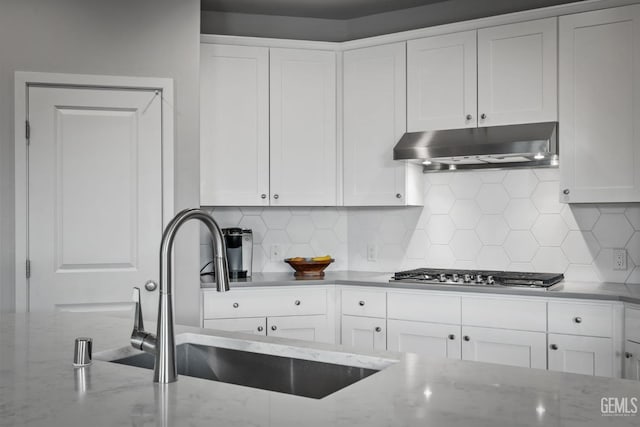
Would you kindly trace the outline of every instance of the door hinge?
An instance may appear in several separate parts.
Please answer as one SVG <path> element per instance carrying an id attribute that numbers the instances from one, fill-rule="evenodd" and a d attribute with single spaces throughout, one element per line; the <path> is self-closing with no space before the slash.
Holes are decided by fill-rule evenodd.
<path id="1" fill-rule="evenodd" d="M 31 262 L 28 258 L 25 263 L 26 277 L 26 278 L 30 278 L 31 274 Z"/>
<path id="2" fill-rule="evenodd" d="M 30 138 L 30 134 L 31 130 L 30 126 L 30 122 L 27 120 L 25 123 L 25 135 L 27 142 L 27 144 L 29 144 Z"/>

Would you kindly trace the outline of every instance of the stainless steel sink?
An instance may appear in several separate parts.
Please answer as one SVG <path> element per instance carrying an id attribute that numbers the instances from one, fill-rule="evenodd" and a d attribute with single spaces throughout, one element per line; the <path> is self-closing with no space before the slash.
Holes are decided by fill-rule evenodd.
<path id="1" fill-rule="evenodd" d="M 192 343 L 177 344 L 177 362 L 178 374 L 205 379 L 318 399 L 325 397 L 379 371 L 380 369 L 350 366 L 340 364 L 260 353 Z M 148 369 L 154 369 L 154 356 L 147 353 L 139 353 L 131 356 L 107 360 L 111 362 Z M 388 361 L 387 365 L 394 361 Z"/>

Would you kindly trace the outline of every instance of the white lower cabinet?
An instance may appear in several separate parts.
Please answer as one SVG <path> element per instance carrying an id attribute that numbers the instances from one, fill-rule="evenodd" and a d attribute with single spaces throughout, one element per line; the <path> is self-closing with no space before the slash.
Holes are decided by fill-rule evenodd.
<path id="1" fill-rule="evenodd" d="M 481 296 L 465 294 L 358 286 L 335 287 L 325 285 L 304 287 L 243 288 L 222 294 L 206 289 L 202 291 L 202 327 L 259 335 L 341 344 L 361 350 L 386 350 L 415 353 L 432 358 L 448 358 L 600 376 L 621 377 L 623 370 L 626 378 L 640 380 L 640 308 L 630 306 L 623 308 L 621 303 L 506 296 Z M 626 333 L 623 337 L 623 321 Z"/>
<path id="2" fill-rule="evenodd" d="M 274 336 L 301 340 L 321 342 L 334 342 L 331 338 L 331 332 L 326 316 L 318 315 L 313 316 L 297 316 L 267 317 L 266 322 L 267 327 L 266 330 L 268 336 Z"/>
<path id="3" fill-rule="evenodd" d="M 612 339 L 608 338 L 555 334 L 548 334 L 549 343 L 548 360 L 549 370 L 599 376 L 613 377 L 613 360 L 614 360 Z"/>
<path id="4" fill-rule="evenodd" d="M 460 326 L 456 325 L 451 325 L 388 319 L 387 324 L 387 337 L 388 349 L 395 351 L 416 353 L 430 357 L 439 358 L 443 358 L 460 359 L 461 355 L 460 334 Z"/>
<path id="5" fill-rule="evenodd" d="M 522 367 L 546 369 L 546 335 L 542 332 L 535 332 L 489 328 L 462 326 L 462 359 L 466 360 L 486 362 Z"/>
<path id="6" fill-rule="evenodd" d="M 248 288 L 234 289 L 225 293 L 218 293 L 211 289 L 202 290 L 202 326 L 207 328 L 269 336 L 276 336 L 296 339 L 331 343 L 335 342 L 334 289 L 323 285 L 322 287 L 255 289 Z"/>
<path id="7" fill-rule="evenodd" d="M 378 318 L 354 316 L 342 315 L 341 338 L 341 344 L 364 350 L 385 350 L 387 346 L 386 340 L 387 336 L 386 327 L 386 319 L 382 318 Z"/>
<path id="8" fill-rule="evenodd" d="M 633 380 L 640 381 L 640 343 L 633 342 L 627 340 L 625 346 L 625 355 L 624 378 Z"/>
<path id="9" fill-rule="evenodd" d="M 266 336 L 266 318 L 262 317 L 257 318 L 242 318 L 220 319 L 208 319 L 203 321 L 203 328 L 214 329 L 258 335 Z"/>
<path id="10" fill-rule="evenodd" d="M 250 318 L 210 319 L 204 320 L 203 324 L 205 328 L 216 329 L 265 336 L 273 336 L 310 341 L 325 342 L 329 343 L 333 342 L 330 325 L 326 316 L 322 315 L 312 315 L 310 316 L 290 316 Z"/>

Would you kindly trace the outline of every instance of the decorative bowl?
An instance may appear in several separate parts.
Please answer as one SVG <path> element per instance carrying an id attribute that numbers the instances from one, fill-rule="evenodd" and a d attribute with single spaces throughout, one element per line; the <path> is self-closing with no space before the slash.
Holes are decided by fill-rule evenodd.
<path id="1" fill-rule="evenodd" d="M 290 258 L 283 260 L 287 263 L 295 270 L 294 277 L 317 278 L 324 277 L 324 271 L 329 264 L 335 261 L 333 258 L 328 260 L 318 261 L 313 261 L 309 259 L 299 258 Z"/>

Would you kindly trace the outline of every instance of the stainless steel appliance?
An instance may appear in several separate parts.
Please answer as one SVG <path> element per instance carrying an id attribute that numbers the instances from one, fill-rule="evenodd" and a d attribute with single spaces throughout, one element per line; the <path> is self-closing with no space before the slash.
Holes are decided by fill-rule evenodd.
<path id="1" fill-rule="evenodd" d="M 226 247 L 229 270 L 229 277 L 232 279 L 238 279 L 251 277 L 252 273 L 253 237 L 252 230 L 234 227 L 221 229 L 225 238 Z"/>
<path id="2" fill-rule="evenodd" d="M 486 287 L 511 287 L 547 290 L 551 290 L 560 286 L 563 279 L 564 275 L 560 273 L 543 273 L 521 272 L 497 271 L 438 269 L 421 268 L 407 271 L 396 272 L 389 282 L 416 283 L 427 283 L 447 286 L 452 285 Z"/>
<path id="3" fill-rule="evenodd" d="M 418 160 L 422 162 L 424 172 L 466 169 L 531 167 L 558 167 L 557 122 L 545 122 L 524 124 L 463 129 L 439 130 L 405 133 L 394 148 L 394 160 Z"/>

